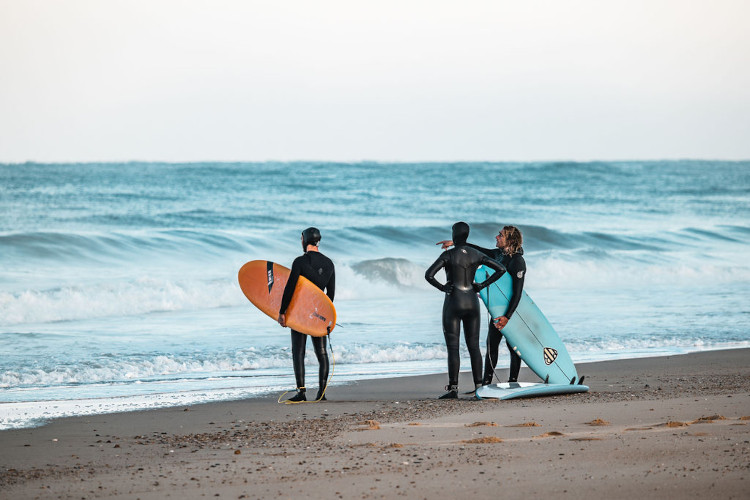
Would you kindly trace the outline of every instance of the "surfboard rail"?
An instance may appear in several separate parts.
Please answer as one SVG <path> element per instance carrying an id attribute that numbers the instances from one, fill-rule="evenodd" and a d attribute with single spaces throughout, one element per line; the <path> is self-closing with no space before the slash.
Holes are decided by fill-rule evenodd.
<path id="1" fill-rule="evenodd" d="M 584 393 L 589 391 L 589 387 L 581 384 L 553 384 L 522 382 L 515 382 L 495 384 L 479 387 L 475 392 L 477 399 L 492 399 L 507 400 L 511 399 L 537 397 L 566 394 Z"/>

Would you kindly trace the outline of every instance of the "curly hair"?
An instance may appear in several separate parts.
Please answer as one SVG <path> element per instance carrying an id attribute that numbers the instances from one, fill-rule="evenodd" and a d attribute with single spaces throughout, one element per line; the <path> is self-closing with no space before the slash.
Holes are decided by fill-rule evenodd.
<path id="1" fill-rule="evenodd" d="M 511 256 L 517 253 L 520 249 L 522 247 L 523 239 L 521 231 L 516 226 L 508 225 L 503 227 L 501 232 L 505 237 L 505 245 L 504 250 L 507 255 Z"/>

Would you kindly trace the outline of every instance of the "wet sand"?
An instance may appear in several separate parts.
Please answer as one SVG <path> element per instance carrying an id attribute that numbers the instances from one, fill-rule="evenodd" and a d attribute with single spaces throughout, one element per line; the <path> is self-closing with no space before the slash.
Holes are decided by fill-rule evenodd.
<path id="1" fill-rule="evenodd" d="M 436 401 L 446 382 L 446 374 L 366 381 L 329 388 L 328 402 L 282 406 L 273 397 L 127 413 L 59 419 L 39 428 L 0 431 L 0 498 L 300 498 L 435 498 L 461 495 L 467 498 L 536 498 L 552 495 L 568 498 L 749 498 L 750 484 L 750 348 L 664 357 L 582 364 L 577 367 L 591 389 L 590 393 L 507 401 Z M 462 390 L 471 390 L 469 373 L 461 373 Z M 524 367 L 520 379 L 534 382 L 536 377 Z"/>

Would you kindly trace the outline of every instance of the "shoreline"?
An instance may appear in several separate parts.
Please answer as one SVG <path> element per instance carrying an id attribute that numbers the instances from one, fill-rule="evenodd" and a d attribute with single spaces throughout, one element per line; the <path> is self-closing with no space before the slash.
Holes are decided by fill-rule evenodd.
<path id="1" fill-rule="evenodd" d="M 313 498 L 347 497 L 376 498 L 400 495 L 426 499 L 449 492 L 473 492 L 481 497 L 496 494 L 500 485 L 513 486 L 505 496 L 560 494 L 587 498 L 640 496 L 743 497 L 750 468 L 750 445 L 747 437 L 750 418 L 750 348 L 577 364 L 590 393 L 506 401 L 437 401 L 446 380 L 446 373 L 359 381 L 329 388 L 327 403 L 277 405 L 278 395 L 149 410 L 59 418 L 39 427 L 0 431 L 0 498 L 163 498 L 167 496 L 250 498 L 273 496 L 292 497 L 303 491 Z M 540 463 L 547 467 L 547 480 L 524 484 L 541 473 Z M 461 391 L 469 390 L 470 374 L 461 372 Z M 519 380 L 533 381 L 536 377 L 524 366 Z"/>
<path id="2" fill-rule="evenodd" d="M 245 400 L 271 398 L 282 393 L 283 389 L 253 393 L 250 388 L 226 388 L 209 390 L 215 393 L 227 393 L 237 392 L 236 396 L 220 396 L 197 401 L 189 393 L 202 391 L 197 390 L 161 393 L 151 393 L 106 397 L 95 397 L 76 399 L 39 400 L 31 401 L 16 401 L 0 403 L 0 411 L 5 404 L 19 407 L 4 414 L 8 422 L 13 422 L 15 417 L 22 412 L 28 412 L 36 416 L 27 416 L 28 421 L 12 427 L 0 428 L 0 432 L 42 427 L 60 419 L 169 409 L 170 408 L 211 404 L 219 404 Z M 584 371 L 588 365 L 608 362 L 679 356 L 692 354 L 749 349 L 746 345 L 735 347 L 718 347 L 684 352 L 651 354 L 632 357 L 621 357 L 598 359 L 576 363 Z M 440 370 L 436 372 L 416 375 L 389 374 L 337 382 L 330 388 L 334 390 L 354 384 L 379 380 L 396 380 L 404 378 L 438 376 L 446 372 Z M 538 377 L 523 363 L 520 381 L 539 382 Z M 501 358 L 497 372 L 499 377 L 503 377 L 507 370 Z M 469 365 L 468 360 L 462 360 L 464 368 Z M 59 410 L 62 408 L 75 408 L 75 410 Z M 164 403 L 170 399 L 177 402 Z"/>

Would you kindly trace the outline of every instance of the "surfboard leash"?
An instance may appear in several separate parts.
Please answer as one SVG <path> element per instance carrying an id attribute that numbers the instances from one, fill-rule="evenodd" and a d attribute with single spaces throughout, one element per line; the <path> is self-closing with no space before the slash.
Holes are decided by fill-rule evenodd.
<path id="1" fill-rule="evenodd" d="M 493 379 L 490 380 L 490 386 L 495 377 L 499 382 L 500 378 L 496 373 L 495 366 L 499 359 L 499 344 L 498 347 L 498 353 L 496 357 L 495 363 L 493 365 L 490 350 L 490 334 L 488 333 L 486 341 L 487 356 L 489 360 L 493 375 Z M 488 290 L 487 293 L 487 302 L 488 320 L 491 326 L 493 323 L 493 319 L 492 315 L 489 310 L 490 306 L 490 295 Z"/>
<path id="2" fill-rule="evenodd" d="M 331 340 L 330 332 L 328 335 L 329 339 L 329 347 L 331 351 L 331 358 L 332 362 L 331 367 L 331 372 L 324 388 L 323 387 L 323 392 L 320 399 L 313 402 L 321 401 L 325 396 L 326 391 L 329 384 L 332 379 L 335 369 L 335 358 Z"/>

